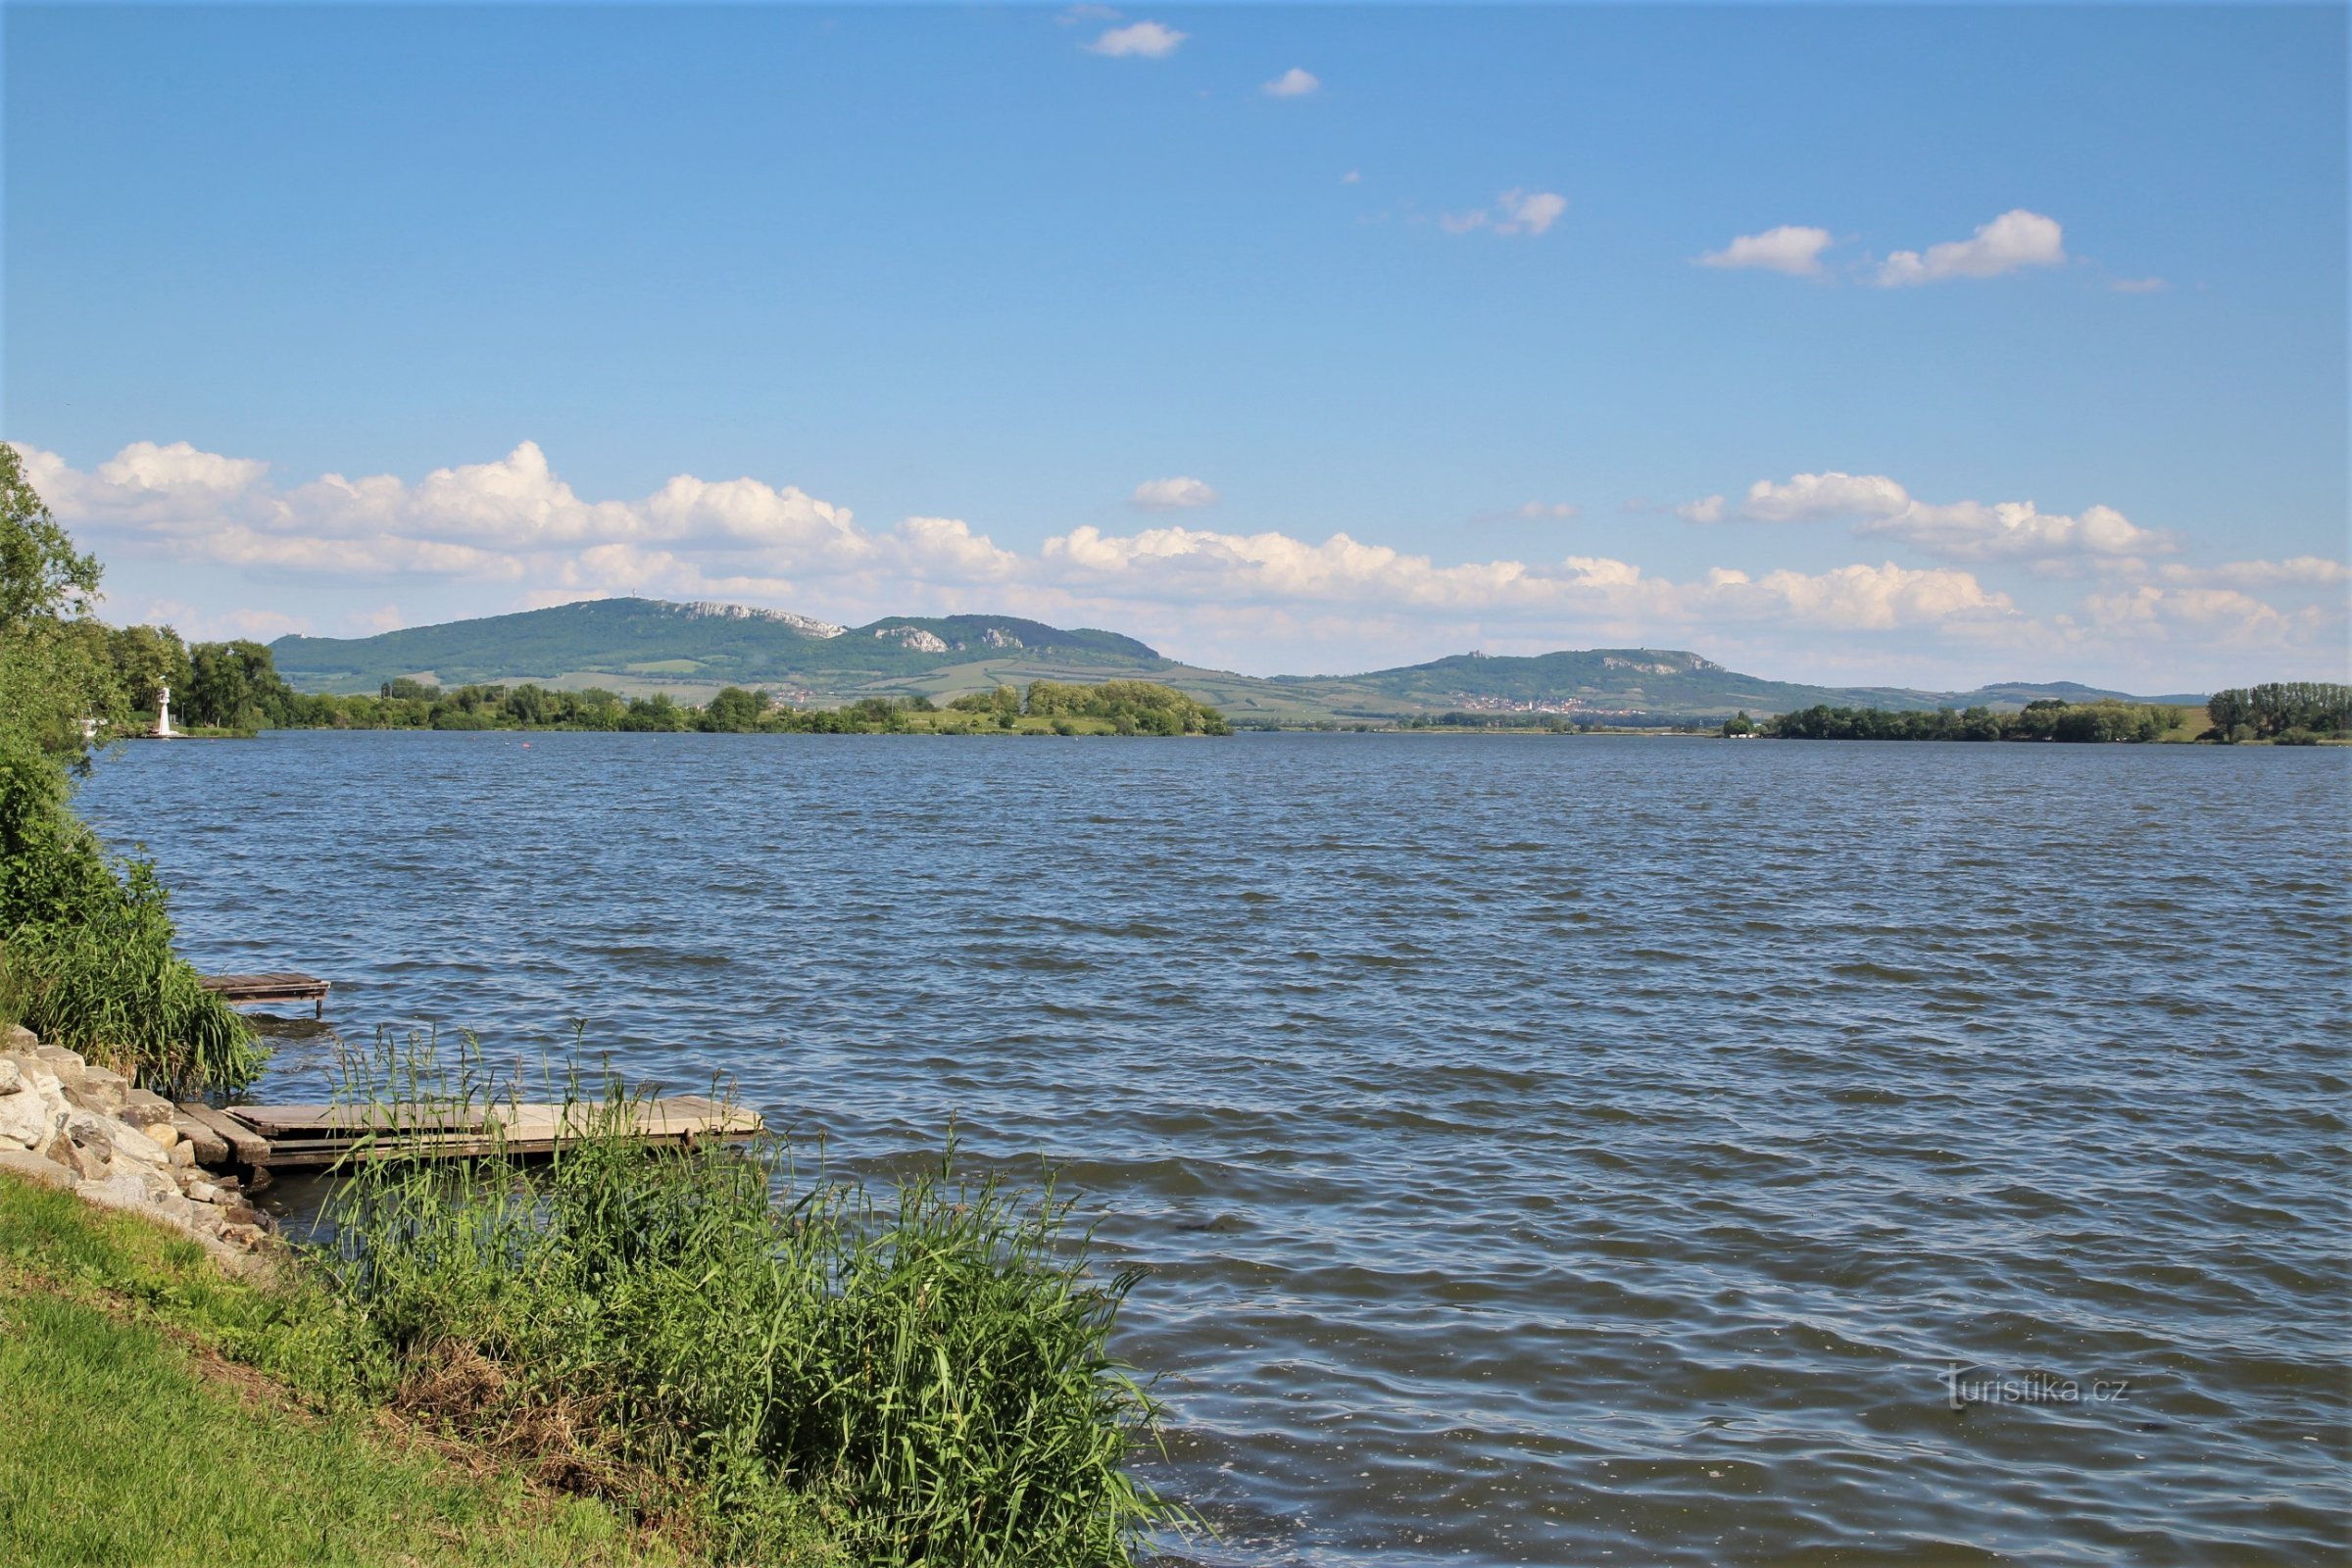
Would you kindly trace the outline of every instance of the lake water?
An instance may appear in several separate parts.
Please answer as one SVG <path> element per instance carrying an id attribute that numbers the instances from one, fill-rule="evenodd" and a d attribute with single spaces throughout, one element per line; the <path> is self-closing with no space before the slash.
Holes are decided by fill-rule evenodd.
<path id="1" fill-rule="evenodd" d="M 625 1070 L 692 1089 L 728 1074 L 778 1128 L 825 1140 L 837 1166 L 885 1173 L 935 1151 L 951 1115 L 975 1157 L 1031 1173 L 1042 1154 L 1083 1195 L 1111 1252 L 1151 1263 L 1120 1343 L 1173 1402 L 1170 1458 L 1150 1473 L 1219 1528 L 1184 1555 L 1211 1564 L 2320 1562 L 2347 1549 L 2352 1303 L 2347 1294 L 2347 751 L 1306 735 L 1204 741 L 315 733 L 123 749 L 83 791 L 82 807 L 117 843 L 143 840 L 168 876 L 189 953 L 209 968 L 303 968 L 330 977 L 344 1033 L 415 1019 L 478 1029 L 493 1059 L 531 1056 L 580 1019 Z M 316 1096 L 321 1049 L 287 1045 L 264 1096 Z"/>

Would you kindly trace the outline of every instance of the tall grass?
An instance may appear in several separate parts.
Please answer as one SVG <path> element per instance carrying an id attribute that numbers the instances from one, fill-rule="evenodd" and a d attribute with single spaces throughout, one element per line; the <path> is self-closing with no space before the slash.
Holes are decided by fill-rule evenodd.
<path id="1" fill-rule="evenodd" d="M 941 1566 L 1124 1564 L 1146 1529 L 1182 1519 L 1124 1470 L 1158 1407 L 1106 1347 L 1115 1316 L 1141 1271 L 1097 1272 L 1064 1200 L 957 1176 L 952 1158 L 879 1196 L 858 1185 L 800 1179 L 781 1144 L 653 1151 L 628 1138 L 630 1099 L 612 1082 L 589 1088 L 567 1075 L 565 1102 L 584 1136 L 537 1172 L 495 1158 L 458 1178 L 447 1167 L 383 1156 L 356 1166 L 329 1201 L 331 1286 L 350 1306 L 356 1367 L 382 1394 L 494 1441 L 504 1437 L 583 1489 L 692 1513 L 718 1559 L 775 1561 L 827 1537 L 862 1562 Z M 395 1155 L 405 1132 L 393 1126 L 370 1152 Z M 481 1085 L 463 1084 L 451 1099 L 481 1097 Z"/>

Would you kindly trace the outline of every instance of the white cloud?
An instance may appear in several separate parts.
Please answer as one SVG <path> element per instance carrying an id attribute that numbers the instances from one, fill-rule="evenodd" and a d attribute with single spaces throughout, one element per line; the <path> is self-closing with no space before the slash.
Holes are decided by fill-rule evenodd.
<path id="1" fill-rule="evenodd" d="M 1130 498 L 1130 505 L 1140 510 L 1158 511 L 1199 509 L 1213 506 L 1221 499 L 1218 492 L 1201 480 L 1185 475 L 1148 480 L 1137 485 Z"/>
<path id="2" fill-rule="evenodd" d="M 1818 227 L 1781 225 L 1756 234 L 1738 236 L 1726 248 L 1698 257 L 1699 265 L 1723 269 L 1751 269 L 1772 270 L 1799 276 L 1821 276 L 1823 271 L 1819 254 L 1834 242 L 1830 231 Z"/>
<path id="3" fill-rule="evenodd" d="M 2041 514 L 2032 501 L 1986 504 L 1967 501 L 1941 506 L 1914 503 L 1899 513 L 1866 519 L 1855 527 L 1858 534 L 1896 537 L 1940 560 L 1982 563 L 2000 561 L 2046 561 L 2062 558 L 2132 558 L 2177 548 L 2169 536 L 2136 526 L 2115 509 L 2095 504 L 2075 514 Z"/>
<path id="4" fill-rule="evenodd" d="M 2171 286 L 2166 279 L 2156 276 L 2134 278 L 2122 278 L 2110 280 L 2108 286 L 2112 291 L 2132 294 L 2146 294 L 2166 291 Z"/>
<path id="5" fill-rule="evenodd" d="M 1492 208 L 1467 213 L 1443 215 L 1438 221 L 1449 233 L 1465 233 L 1483 229 L 1501 235 L 1543 235 L 1566 211 L 1569 203 L 1564 196 L 1549 192 L 1530 192 L 1515 188 L 1501 194 Z"/>
<path id="6" fill-rule="evenodd" d="M 1085 47 L 1091 52 L 1109 57 L 1164 58 L 1173 54 L 1190 35 L 1152 21 L 1141 21 L 1125 26 L 1107 29 Z"/>
<path id="7" fill-rule="evenodd" d="M 2104 635 L 2150 646 L 2185 642 L 2212 649 L 2278 654 L 2324 650 L 2340 662 L 2344 654 L 2338 627 L 2342 616 L 2315 607 L 2286 612 L 2237 590 L 2225 588 L 2171 588 L 2146 585 L 2087 597 L 2082 606 L 2092 626 Z"/>
<path id="8" fill-rule="evenodd" d="M 1090 526 L 1046 541 L 1041 557 L 1046 575 L 1063 586 L 1120 599 L 1295 607 L 1314 604 L 1482 616 L 1499 623 L 1557 624 L 1565 619 L 1620 629 L 1683 630 L 1714 621 L 1765 622 L 1848 631 L 1884 630 L 2016 614 L 2014 604 L 1962 570 L 1857 564 L 1814 574 L 1780 569 L 1759 577 L 1719 569 L 1701 580 L 1682 582 L 1647 575 L 1636 564 L 1604 558 L 1567 557 L 1556 563 L 1482 562 L 1441 566 L 1428 558 L 1336 534 L 1317 544 L 1274 532 L 1244 536 L 1175 526 L 1111 537 Z"/>
<path id="9" fill-rule="evenodd" d="M 1910 505 L 1910 498 L 1901 485 L 1884 476 L 1833 472 L 1796 474 L 1784 485 L 1761 480 L 1751 485 L 1740 513 L 1752 520 L 1775 522 L 1799 522 L 1859 516 L 1876 517 L 1898 514 Z"/>
<path id="10" fill-rule="evenodd" d="M 2328 587 L 2352 583 L 2352 565 L 2326 558 L 2307 555 L 2280 561 L 2258 560 L 2230 563 L 2204 567 L 2169 563 L 2159 572 L 2165 582 L 2184 586 L 2216 585 L 2236 588 L 2294 587 Z"/>
<path id="11" fill-rule="evenodd" d="M 1550 503 L 1529 502 L 1518 508 L 1515 514 L 1523 519 L 1561 520 L 1573 520 L 1581 514 L 1581 508 L 1572 503 Z"/>
<path id="12" fill-rule="evenodd" d="M 1897 538 L 1939 560 L 1967 563 L 2027 562 L 2053 564 L 2076 559 L 2123 562 L 2175 550 L 2178 542 L 2165 533 L 2139 527 L 2115 509 L 2095 504 L 2075 514 L 2044 514 L 2031 501 L 1986 504 L 1969 500 L 1941 505 L 1920 502 L 1889 476 L 1832 471 L 1796 474 L 1784 483 L 1756 480 L 1738 510 L 1741 519 L 1771 523 L 1852 522 L 1856 535 Z M 1683 514 L 1696 520 L 1721 520 L 1721 514 L 1697 518 L 1688 507 Z"/>
<path id="13" fill-rule="evenodd" d="M 1725 516 L 1726 498 L 1721 495 L 1711 495 L 1676 506 L 1675 514 L 1685 520 L 1696 523 L 1719 523 Z"/>
<path id="14" fill-rule="evenodd" d="M 1321 85 L 1320 78 L 1299 68 L 1292 68 L 1279 76 L 1262 84 L 1261 91 L 1267 95 L 1279 98 L 1308 97 L 1318 91 Z"/>
<path id="15" fill-rule="evenodd" d="M 1083 22 L 1119 20 L 1123 14 L 1117 9 L 1107 5 L 1092 3 L 1079 3 L 1070 5 L 1057 15 L 1055 19 L 1060 25 L 1074 25 Z"/>
<path id="16" fill-rule="evenodd" d="M 1357 184 L 1361 182 L 1362 178 L 1360 171 L 1350 170 L 1341 176 L 1341 184 Z"/>
<path id="17" fill-rule="evenodd" d="M 2061 265 L 2066 259 L 2061 226 L 2054 219 L 2017 208 L 1977 228 L 1971 239 L 1935 244 L 1925 251 L 1895 251 L 1880 267 L 1874 280 L 1882 286 L 1905 286 L 1964 277 L 1982 278 L 2001 275 L 2028 267 Z"/>

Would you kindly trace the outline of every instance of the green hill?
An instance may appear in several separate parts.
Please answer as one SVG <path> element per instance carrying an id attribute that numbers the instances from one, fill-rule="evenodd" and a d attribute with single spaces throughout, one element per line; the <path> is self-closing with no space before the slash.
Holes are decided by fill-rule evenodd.
<path id="1" fill-rule="evenodd" d="M 889 617 L 856 629 L 774 611 L 630 598 L 591 601 L 518 613 L 400 630 L 359 640 L 287 636 L 270 645 L 279 670 L 300 690 L 371 693 L 387 680 L 407 676 L 448 684 L 530 681 L 572 687 L 597 684 L 632 693 L 659 688 L 688 695 L 726 684 L 766 685 L 821 697 L 861 696 L 876 686 L 917 683 L 938 669 L 970 662 L 1037 659 L 1102 666 L 1102 678 L 1167 662 L 1135 639 L 1097 629 L 1065 630 L 1011 616 Z"/>
<path id="2" fill-rule="evenodd" d="M 2073 683 L 2004 683 L 1968 693 L 1805 685 L 1742 674 L 1690 652 L 1626 647 L 1505 658 L 1471 654 L 1355 675 L 1255 677 L 1181 664 L 1133 638 L 1097 628 L 1066 629 L 1004 615 L 890 616 L 854 629 L 781 612 L 631 598 L 603 600 L 347 640 L 287 636 L 270 645 L 279 669 L 298 690 L 369 693 L 393 678 L 414 677 L 445 685 L 531 682 L 571 689 L 597 685 L 634 696 L 661 691 L 697 703 L 726 684 L 765 688 L 797 703 L 832 704 L 871 696 L 953 696 L 1040 679 L 1080 682 L 1142 676 L 1171 685 L 1244 722 L 1375 721 L 1451 711 L 1544 713 L 1578 719 L 1692 718 L 1783 712 L 1819 704 L 1897 710 L 1983 706 L 2013 710 L 2037 698 L 2125 696 Z M 2195 705 L 2201 697 L 2136 699 Z"/>

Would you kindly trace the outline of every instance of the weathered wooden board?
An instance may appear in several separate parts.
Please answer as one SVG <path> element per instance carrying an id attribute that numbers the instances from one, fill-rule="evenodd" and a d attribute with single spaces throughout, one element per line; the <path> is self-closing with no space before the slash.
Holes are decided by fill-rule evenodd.
<path id="1" fill-rule="evenodd" d="M 207 1123 L 200 1121 L 175 1107 L 171 1121 L 180 1140 L 190 1144 L 198 1164 L 209 1167 L 216 1167 L 229 1162 L 230 1148 L 226 1141 Z"/>
<path id="2" fill-rule="evenodd" d="M 178 1112 L 203 1126 L 227 1145 L 228 1152 L 238 1163 L 257 1166 L 270 1164 L 270 1144 L 262 1134 L 228 1114 L 198 1102 L 184 1102 L 177 1104 Z"/>
<path id="3" fill-rule="evenodd" d="M 275 972 L 199 976 L 200 984 L 233 1004 L 309 1001 L 314 1003 L 316 1012 L 322 1017 L 324 1002 L 332 986 L 329 981 L 299 972 Z"/>
<path id="4" fill-rule="evenodd" d="M 239 1164 L 316 1168 L 349 1158 L 543 1154 L 612 1126 L 612 1113 L 600 1105 L 537 1103 L 356 1105 L 342 1104 L 243 1105 L 224 1110 L 190 1102 L 179 1106 L 181 1114 L 227 1150 L 210 1161 L 200 1145 L 199 1162 L 218 1163 L 231 1154 Z M 678 1145 L 712 1140 L 741 1141 L 765 1129 L 759 1113 L 694 1095 L 640 1100 L 629 1106 L 626 1135 L 648 1143 Z"/>

